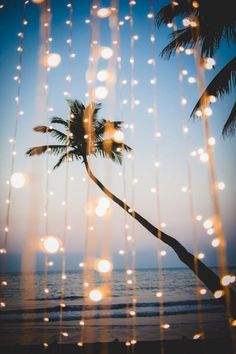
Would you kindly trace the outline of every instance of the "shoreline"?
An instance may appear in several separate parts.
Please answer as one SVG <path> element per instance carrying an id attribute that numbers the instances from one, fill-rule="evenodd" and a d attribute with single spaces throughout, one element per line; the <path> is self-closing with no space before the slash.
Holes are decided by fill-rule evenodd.
<path id="1" fill-rule="evenodd" d="M 222 338 L 208 339 L 192 340 L 184 338 L 180 340 L 150 341 L 142 341 L 138 342 L 134 345 L 126 346 L 124 342 L 115 341 L 111 342 L 105 342 L 87 343 L 80 347 L 76 344 L 62 344 L 60 345 L 56 343 L 49 344 L 48 348 L 44 348 L 43 345 L 27 345 L 29 346 L 14 345 L 0 346 L 1 352 L 5 354 L 39 354 L 43 353 L 54 354 L 72 354 L 77 353 L 81 354 L 85 353 L 90 354 L 115 354 L 130 353 L 141 354 L 145 353 L 152 354 L 171 354 L 175 353 L 188 354 L 199 354 L 203 353 L 212 354 L 233 354 L 234 352 L 232 342 L 230 338 Z"/>

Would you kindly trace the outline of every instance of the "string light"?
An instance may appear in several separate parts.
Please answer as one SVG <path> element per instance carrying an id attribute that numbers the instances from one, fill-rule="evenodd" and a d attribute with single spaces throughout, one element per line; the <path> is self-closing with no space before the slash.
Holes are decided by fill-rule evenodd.
<path id="1" fill-rule="evenodd" d="M 103 296 L 100 290 L 98 289 L 93 289 L 95 290 L 91 290 L 89 293 L 89 297 L 92 301 L 97 302 L 101 301 L 103 297 Z"/>
<path id="2" fill-rule="evenodd" d="M 11 183 L 12 187 L 19 189 L 20 188 L 24 187 L 25 183 L 25 178 L 23 174 L 18 172 L 16 172 L 12 174 L 11 179 Z"/>
<path id="3" fill-rule="evenodd" d="M 47 58 L 47 66 L 51 68 L 55 68 L 59 66 L 61 62 L 61 56 L 57 53 L 50 53 Z"/>
<path id="4" fill-rule="evenodd" d="M 60 248 L 60 244 L 57 238 L 56 238 L 52 236 L 49 236 L 44 239 L 43 244 L 44 250 L 48 253 L 53 254 L 57 252 L 58 252 L 59 248 Z"/>

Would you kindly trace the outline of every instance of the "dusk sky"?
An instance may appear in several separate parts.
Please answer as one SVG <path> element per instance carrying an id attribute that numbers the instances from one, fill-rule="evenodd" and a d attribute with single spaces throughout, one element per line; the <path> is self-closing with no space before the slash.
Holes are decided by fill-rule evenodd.
<path id="1" fill-rule="evenodd" d="M 157 187 L 155 180 L 156 144 L 153 116 L 147 110 L 153 105 L 151 80 L 153 76 L 148 60 L 153 57 L 150 39 L 151 31 L 151 20 L 146 17 L 150 10 L 150 1 L 138 0 L 133 8 L 134 16 L 134 35 L 138 35 L 138 40 L 134 44 L 134 78 L 139 82 L 134 88 L 134 97 L 141 102 L 135 108 L 132 119 L 130 111 L 130 34 L 129 21 L 123 20 L 129 13 L 129 1 L 120 1 L 119 20 L 125 23 L 120 27 L 121 67 L 116 81 L 127 80 L 127 84 L 117 93 L 113 117 L 107 116 L 109 96 L 101 102 L 103 107 L 98 116 L 113 120 L 121 120 L 128 124 L 134 124 L 135 128 L 132 135 L 130 128 L 124 129 L 126 143 L 134 148 L 135 158 L 133 163 L 126 155 L 124 160 L 126 175 L 120 176 L 123 167 L 99 158 L 90 162 L 96 176 L 117 196 L 124 199 L 123 186 L 124 180 L 127 192 L 127 202 L 131 205 L 134 194 L 134 208 L 157 227 L 162 222 L 166 223 L 166 232 L 176 238 L 192 251 L 192 231 L 188 194 L 181 191 L 182 187 L 187 186 L 187 165 L 182 128 L 183 124 L 188 126 L 188 155 L 194 150 L 204 147 L 203 127 L 200 119 L 195 121 L 188 118 L 199 96 L 198 84 L 189 84 L 188 77 L 198 77 L 193 55 L 180 54 L 168 60 L 162 59 L 159 54 L 167 43 L 171 28 L 154 29 L 156 38 L 157 92 L 158 121 L 161 137 L 158 141 L 159 146 L 160 206 L 161 220 L 157 219 L 156 201 L 157 195 L 150 190 Z M 53 107 L 54 111 L 48 113 L 48 117 L 38 115 L 40 105 L 38 65 L 40 42 L 40 10 L 38 5 L 31 3 L 27 4 L 26 13 L 27 24 L 23 44 L 23 55 L 20 109 L 25 113 L 20 117 L 17 136 L 15 170 L 28 175 L 28 182 L 23 189 L 13 189 L 11 204 L 10 229 L 8 242 L 9 253 L 20 254 L 24 249 L 25 240 L 31 229 L 31 223 L 35 223 L 33 236 L 38 240 L 44 236 L 45 222 L 44 218 L 46 161 L 45 156 L 31 158 L 24 156 L 27 149 L 36 144 L 46 144 L 46 136 L 37 137 L 32 128 L 38 124 L 44 124 L 50 117 L 59 116 L 66 118 L 68 114 L 68 107 L 63 93 L 69 89 L 65 78 L 70 71 L 72 78 L 71 97 L 78 99 L 86 104 L 86 73 L 88 65 L 90 38 L 90 26 L 84 22 L 89 16 L 89 1 L 74 1 L 73 24 L 73 51 L 76 55 L 68 68 L 68 27 L 66 23 L 69 13 L 66 0 L 52 0 L 51 52 L 59 53 L 62 59 L 61 64 L 49 72 L 49 107 Z M 21 29 L 22 2 L 18 0 L 0 1 L 4 6 L 0 11 L 0 24 L 1 38 L 0 65 L 1 168 L 0 180 L 1 186 L 1 234 L 5 227 L 6 204 L 11 158 L 11 145 L 8 140 L 13 136 L 15 120 L 15 109 L 16 83 L 13 79 L 16 74 L 16 67 L 18 63 L 18 33 Z M 212 105 L 213 115 L 209 118 L 211 131 L 211 136 L 215 137 L 214 155 L 217 175 L 217 180 L 225 183 L 225 189 L 219 193 L 224 232 L 228 245 L 228 260 L 230 265 L 235 265 L 236 193 L 235 179 L 236 169 L 235 157 L 236 141 L 235 137 L 223 139 L 221 133 L 225 121 L 231 109 L 234 97 L 230 95 Z M 80 253 L 77 263 L 81 261 L 85 243 L 86 213 L 86 194 L 88 182 L 90 187 L 90 201 L 92 211 L 96 204 L 96 199 L 103 194 L 93 182 L 89 182 L 84 166 L 79 161 L 69 164 L 69 173 L 68 224 L 72 228 L 68 232 L 67 253 Z M 207 235 L 203 225 L 204 220 L 212 216 L 212 208 L 209 189 L 207 165 L 196 156 L 190 158 L 193 185 L 192 192 L 195 215 L 202 215 L 202 221 L 196 221 L 199 250 L 205 254 L 205 262 L 210 265 L 217 265 L 217 250 L 211 246 L 212 236 Z M 97 241 L 96 253 L 100 253 L 104 234 L 109 233 L 115 265 L 121 266 L 123 261 L 118 251 L 124 248 L 124 212 L 112 202 L 110 217 L 100 218 L 93 214 L 91 217 L 94 228 L 94 236 Z M 64 208 L 61 204 L 65 198 L 65 165 L 49 175 L 49 192 L 54 192 L 49 198 L 48 220 L 49 224 L 49 234 L 62 238 L 64 225 Z M 160 243 L 136 222 L 135 231 L 138 267 L 155 267 L 156 263 L 155 253 L 158 247 L 167 251 L 163 266 L 182 266 L 177 257 L 168 247 Z M 210 82 L 211 78 L 235 55 L 235 47 L 228 47 L 224 42 L 216 55 L 216 69 L 206 72 L 206 82 Z M 100 19 L 100 45 L 110 47 L 110 32 L 107 19 Z M 182 92 L 188 103 L 181 108 L 180 84 L 178 76 L 181 69 L 187 69 L 188 75 L 183 78 Z M 155 12 L 169 2 L 162 0 L 155 2 Z M 98 64 L 98 69 L 105 69 L 109 63 L 101 58 Z M 128 103 L 120 110 L 120 98 L 127 99 Z M 132 165 L 135 171 L 134 176 L 139 181 L 133 185 L 132 176 Z M 56 160 L 49 156 L 49 165 L 51 170 Z M 109 6 L 109 1 L 101 1 L 101 7 Z M 127 221 L 132 231 L 132 220 L 128 217 Z M 32 206 L 32 195 L 38 202 Z"/>

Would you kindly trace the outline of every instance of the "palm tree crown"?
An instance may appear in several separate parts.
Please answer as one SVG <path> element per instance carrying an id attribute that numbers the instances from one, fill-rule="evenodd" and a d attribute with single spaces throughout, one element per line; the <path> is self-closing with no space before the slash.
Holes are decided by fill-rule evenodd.
<path id="1" fill-rule="evenodd" d="M 163 7 L 156 15 L 156 21 L 157 27 L 171 22 L 176 18 L 186 18 L 188 26 L 182 29 L 174 31 L 171 35 L 172 39 L 168 45 L 161 51 L 161 56 L 168 59 L 181 47 L 199 48 L 202 57 L 213 56 L 224 40 L 228 46 L 236 44 L 236 19 L 234 11 L 235 4 L 235 0 L 220 1 L 210 0 L 200 0 L 192 2 L 188 0 L 178 0 L 173 2 L 168 5 Z M 236 57 L 233 57 L 219 72 L 206 88 L 192 111 L 191 116 L 197 116 L 197 112 L 202 105 L 205 106 L 210 104 L 209 97 L 214 96 L 217 98 L 232 93 L 236 85 Z M 222 132 L 224 136 L 230 135 L 234 135 L 236 130 L 236 104 L 235 102 L 224 125 Z"/>
<path id="2" fill-rule="evenodd" d="M 111 121 L 104 119 L 98 119 L 97 114 L 101 107 L 101 104 L 90 103 L 86 108 L 79 100 L 67 100 L 70 108 L 70 118 L 66 120 L 59 117 L 53 117 L 51 120 L 51 124 L 58 124 L 63 126 L 65 130 L 65 133 L 51 126 L 35 126 L 34 131 L 42 133 L 48 133 L 58 141 L 59 145 L 44 145 L 31 148 L 25 153 L 29 156 L 40 155 L 46 152 L 52 154 L 61 156 L 54 167 L 54 169 L 60 166 L 62 162 L 67 161 L 81 160 L 82 162 L 86 161 L 88 155 L 100 156 L 105 158 L 109 158 L 116 162 L 121 163 L 123 151 L 129 151 L 132 149 L 122 142 L 115 139 L 115 133 L 122 130 L 122 121 Z"/>

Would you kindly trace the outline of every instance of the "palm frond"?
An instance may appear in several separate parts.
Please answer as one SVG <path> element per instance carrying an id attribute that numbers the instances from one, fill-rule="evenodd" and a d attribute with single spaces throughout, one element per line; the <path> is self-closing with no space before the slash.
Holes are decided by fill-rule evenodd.
<path id="1" fill-rule="evenodd" d="M 111 161 L 117 162 L 121 164 L 122 163 L 122 159 L 123 151 L 130 152 L 132 149 L 127 145 L 122 143 L 118 143 L 114 141 L 111 139 L 104 139 L 106 140 L 99 141 L 96 143 L 95 150 L 95 155 L 99 155 L 104 158 L 109 158 L 113 160 Z"/>
<path id="2" fill-rule="evenodd" d="M 191 114 L 191 117 L 195 115 L 196 111 L 200 108 L 202 103 L 208 95 L 212 95 L 216 97 L 222 96 L 231 93 L 233 89 L 233 87 L 236 87 L 236 57 L 234 57 L 230 62 L 226 64 L 223 68 L 214 78 L 207 87 L 201 96 L 194 108 Z"/>
<path id="3" fill-rule="evenodd" d="M 224 39 L 228 45 L 228 46 L 236 43 L 236 21 L 234 9 L 235 5 L 235 0 L 228 0 L 226 5 L 222 7 L 222 2 L 213 0 L 198 0 L 199 6 L 196 10 L 192 5 L 192 2 L 187 0 L 178 0 L 178 6 L 174 6 L 170 4 L 162 8 L 156 15 L 156 23 L 158 27 L 169 22 L 172 22 L 174 18 L 183 16 L 193 20 L 197 23 L 197 27 L 190 27 L 183 29 L 183 33 L 181 36 L 175 32 L 174 36 L 174 40 L 165 47 L 161 54 L 164 57 L 168 58 L 173 54 L 175 49 L 180 45 L 193 48 L 196 47 L 200 48 L 202 56 L 208 56 L 212 57 L 220 46 L 220 45 Z M 212 10 L 214 7 L 214 15 L 212 15 Z"/>
<path id="4" fill-rule="evenodd" d="M 58 161 L 54 166 L 53 169 L 54 170 L 60 166 L 64 161 L 73 162 L 71 161 L 82 159 L 82 157 L 78 152 L 77 150 L 70 150 L 68 151 L 62 155 Z"/>
<path id="5" fill-rule="evenodd" d="M 199 41 L 198 37 L 193 37 L 192 33 L 192 29 L 188 28 L 184 29 L 173 31 L 174 32 L 170 35 L 172 39 L 173 38 L 174 38 L 162 51 L 160 55 L 166 59 L 168 59 L 173 55 L 175 54 L 177 49 L 181 46 L 185 48 L 187 47 L 192 48 L 196 46 L 198 39 Z"/>
<path id="6" fill-rule="evenodd" d="M 171 3 L 161 8 L 159 12 L 157 13 L 155 17 L 156 25 L 158 28 L 162 25 L 167 23 L 172 22 L 173 19 L 178 16 L 190 16 L 191 14 L 196 12 L 196 9 L 194 9 L 189 1 L 190 0 L 179 0 L 177 6 L 175 6 Z"/>
<path id="7" fill-rule="evenodd" d="M 44 146 L 39 146 L 31 148 L 27 150 L 26 155 L 30 156 L 39 155 L 40 155 L 46 152 L 57 155 L 62 153 L 66 151 L 67 146 L 65 145 L 42 145 Z"/>
<path id="8" fill-rule="evenodd" d="M 68 139 L 67 135 L 56 129 L 48 127 L 49 126 L 37 126 L 33 128 L 35 130 L 33 131 L 44 133 L 49 133 L 54 137 L 60 142 L 64 142 L 68 141 Z"/>
<path id="9" fill-rule="evenodd" d="M 222 133 L 223 136 L 233 136 L 235 134 L 236 130 L 236 103 L 234 103 L 233 107 L 227 120 L 224 126 Z"/>
<path id="10" fill-rule="evenodd" d="M 68 124 L 67 121 L 66 121 L 60 117 L 54 117 L 51 119 L 51 123 L 54 124 L 59 124 L 63 125 L 67 128 L 68 128 Z"/>

